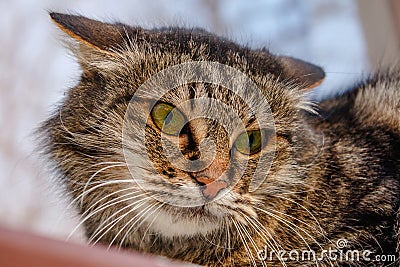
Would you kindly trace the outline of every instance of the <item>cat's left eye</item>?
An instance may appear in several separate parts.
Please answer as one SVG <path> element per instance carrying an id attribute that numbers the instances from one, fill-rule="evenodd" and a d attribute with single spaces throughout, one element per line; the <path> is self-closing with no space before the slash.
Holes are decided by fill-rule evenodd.
<path id="1" fill-rule="evenodd" d="M 172 105 L 165 103 L 156 103 L 151 112 L 151 116 L 153 120 L 157 127 L 165 133 L 171 135 L 178 135 L 186 123 L 186 119 L 184 115 L 176 108 Z"/>
<path id="2" fill-rule="evenodd" d="M 241 134 L 236 138 L 234 145 L 236 149 L 237 150 L 241 153 L 247 155 L 251 155 L 260 152 L 267 142 L 267 133 L 266 131 L 256 130 L 251 130 L 253 131 L 248 131 Z"/>

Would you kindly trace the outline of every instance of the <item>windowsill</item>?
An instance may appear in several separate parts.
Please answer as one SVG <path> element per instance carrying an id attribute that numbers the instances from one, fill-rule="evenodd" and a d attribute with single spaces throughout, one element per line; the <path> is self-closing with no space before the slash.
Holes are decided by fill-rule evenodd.
<path id="1" fill-rule="evenodd" d="M 142 254 L 135 252 L 125 252 L 114 250 L 108 250 L 101 246 L 90 247 L 51 239 L 26 232 L 12 230 L 0 227 L 0 266 L 13 267 L 47 267 L 51 266 L 62 267 L 120 267 L 140 267 L 144 266 L 149 267 L 164 267 L 189 266 L 186 264 L 175 262 L 172 263 L 166 259 Z"/>

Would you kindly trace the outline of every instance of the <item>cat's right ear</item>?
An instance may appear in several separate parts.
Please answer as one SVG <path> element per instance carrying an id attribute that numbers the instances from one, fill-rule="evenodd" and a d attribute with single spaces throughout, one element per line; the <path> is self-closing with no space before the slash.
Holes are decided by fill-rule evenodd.
<path id="1" fill-rule="evenodd" d="M 49 15 L 56 25 L 71 38 L 80 44 L 99 51 L 100 52 L 110 53 L 121 45 L 124 40 L 123 39 L 125 29 L 121 24 L 117 25 L 109 24 L 87 18 L 81 16 L 64 14 L 51 12 Z"/>

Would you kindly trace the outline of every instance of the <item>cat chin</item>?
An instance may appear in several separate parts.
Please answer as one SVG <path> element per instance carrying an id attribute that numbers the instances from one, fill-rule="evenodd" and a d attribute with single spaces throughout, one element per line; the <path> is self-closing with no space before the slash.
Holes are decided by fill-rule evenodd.
<path id="1" fill-rule="evenodd" d="M 220 228 L 220 223 L 223 219 L 224 214 L 221 214 L 218 208 L 215 207 L 216 204 L 212 204 L 204 207 L 184 208 L 177 207 L 174 211 L 161 209 L 156 215 L 145 219 L 150 225 L 150 230 L 159 234 L 166 238 L 183 237 L 189 237 L 197 235 L 206 235 Z"/>

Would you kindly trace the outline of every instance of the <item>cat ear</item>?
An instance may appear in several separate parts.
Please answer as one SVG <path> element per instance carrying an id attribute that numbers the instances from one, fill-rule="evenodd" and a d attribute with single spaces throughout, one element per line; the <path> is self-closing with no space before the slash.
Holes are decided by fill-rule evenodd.
<path id="1" fill-rule="evenodd" d="M 321 84 L 325 77 L 325 71 L 320 67 L 302 60 L 290 57 L 284 56 L 277 57 L 283 67 L 285 75 L 291 78 L 297 79 L 300 83 L 304 85 L 304 89 L 311 89 Z"/>
<path id="2" fill-rule="evenodd" d="M 124 31 L 124 27 L 120 24 L 115 25 L 104 23 L 84 17 L 75 15 L 70 15 L 51 12 L 50 15 L 51 18 L 59 28 L 69 36 L 78 42 L 89 47 L 106 52 L 111 50 L 113 48 L 117 48 L 123 41 Z"/>

